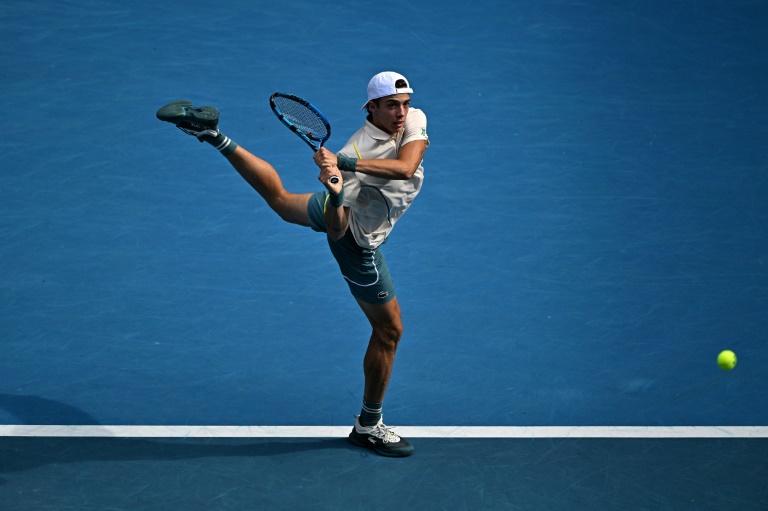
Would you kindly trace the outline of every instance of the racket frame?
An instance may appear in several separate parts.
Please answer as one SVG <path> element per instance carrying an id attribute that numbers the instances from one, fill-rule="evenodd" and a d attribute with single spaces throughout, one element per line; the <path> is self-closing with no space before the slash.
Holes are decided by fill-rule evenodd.
<path id="1" fill-rule="evenodd" d="M 323 114 L 313 105 L 307 101 L 295 95 L 278 92 L 274 92 L 270 98 L 270 107 L 280 121 L 292 131 L 316 152 L 321 148 L 330 137 L 331 131 L 331 127 L 329 122 Z M 327 133 L 326 137 L 320 138 L 313 137 L 311 133 L 306 133 L 291 122 L 280 109 L 274 100 L 279 97 L 294 101 L 304 106 L 317 116 L 317 117 L 325 126 Z"/>
<path id="2" fill-rule="evenodd" d="M 292 131 L 316 152 L 321 148 L 330 137 L 331 133 L 331 127 L 329 121 L 314 105 L 296 95 L 278 92 L 274 92 L 270 97 L 270 107 L 280 121 Z M 313 137 L 311 133 L 307 133 L 292 123 L 285 115 L 278 106 L 274 100 L 279 97 L 287 99 L 297 102 L 312 112 L 324 125 L 326 129 L 326 136 L 322 138 Z M 334 184 L 339 182 L 338 176 L 332 176 L 329 181 Z"/>

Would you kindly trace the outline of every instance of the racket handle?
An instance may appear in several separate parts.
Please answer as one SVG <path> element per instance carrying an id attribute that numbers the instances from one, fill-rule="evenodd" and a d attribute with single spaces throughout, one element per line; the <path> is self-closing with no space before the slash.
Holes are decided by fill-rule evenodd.
<path id="1" fill-rule="evenodd" d="M 339 178 L 337 176 L 333 176 L 328 180 L 332 183 L 335 184 L 339 182 Z"/>

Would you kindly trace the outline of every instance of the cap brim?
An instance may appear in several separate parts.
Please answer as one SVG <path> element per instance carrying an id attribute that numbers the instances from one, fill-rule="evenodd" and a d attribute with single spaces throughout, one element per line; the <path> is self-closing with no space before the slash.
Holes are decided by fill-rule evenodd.
<path id="1" fill-rule="evenodd" d="M 391 95 L 400 94 L 413 94 L 413 89 L 411 88 L 403 88 L 399 89 L 396 89 L 396 93 Z M 360 109 L 361 110 L 365 109 L 368 103 L 371 101 L 385 97 L 388 97 L 389 95 L 385 96 L 382 96 L 378 98 L 373 98 L 368 100 Z"/>

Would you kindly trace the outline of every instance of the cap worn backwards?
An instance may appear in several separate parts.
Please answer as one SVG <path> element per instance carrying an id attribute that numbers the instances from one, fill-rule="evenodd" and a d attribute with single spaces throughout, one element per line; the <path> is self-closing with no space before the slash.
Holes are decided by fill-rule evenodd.
<path id="1" fill-rule="evenodd" d="M 387 71 L 376 74 L 370 81 L 367 89 L 368 95 L 368 99 L 361 109 L 365 108 L 369 101 L 396 94 L 406 93 L 409 94 L 413 93 L 413 90 L 404 76 L 398 73 L 390 71 Z"/>

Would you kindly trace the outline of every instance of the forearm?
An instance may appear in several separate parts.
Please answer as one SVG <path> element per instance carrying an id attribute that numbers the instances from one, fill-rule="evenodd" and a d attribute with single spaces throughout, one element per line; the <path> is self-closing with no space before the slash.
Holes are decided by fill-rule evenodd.
<path id="1" fill-rule="evenodd" d="M 324 222 L 328 236 L 333 240 L 338 240 L 344 236 L 348 228 L 348 218 L 349 208 L 342 206 L 336 206 L 332 204 L 333 196 L 330 196 L 326 206 L 324 216 Z"/>
<path id="2" fill-rule="evenodd" d="M 406 180 L 412 178 L 419 166 L 404 161 L 393 159 L 372 159 L 366 160 L 360 159 L 356 161 L 355 170 L 358 172 L 380 178 L 395 180 Z"/>
<path id="3" fill-rule="evenodd" d="M 358 172 L 381 178 L 395 180 L 404 180 L 411 179 L 417 171 L 423 159 L 426 148 L 426 141 L 418 140 L 407 144 L 400 149 L 397 159 L 357 159 L 338 155 L 326 154 L 325 156 L 342 170 Z"/>

